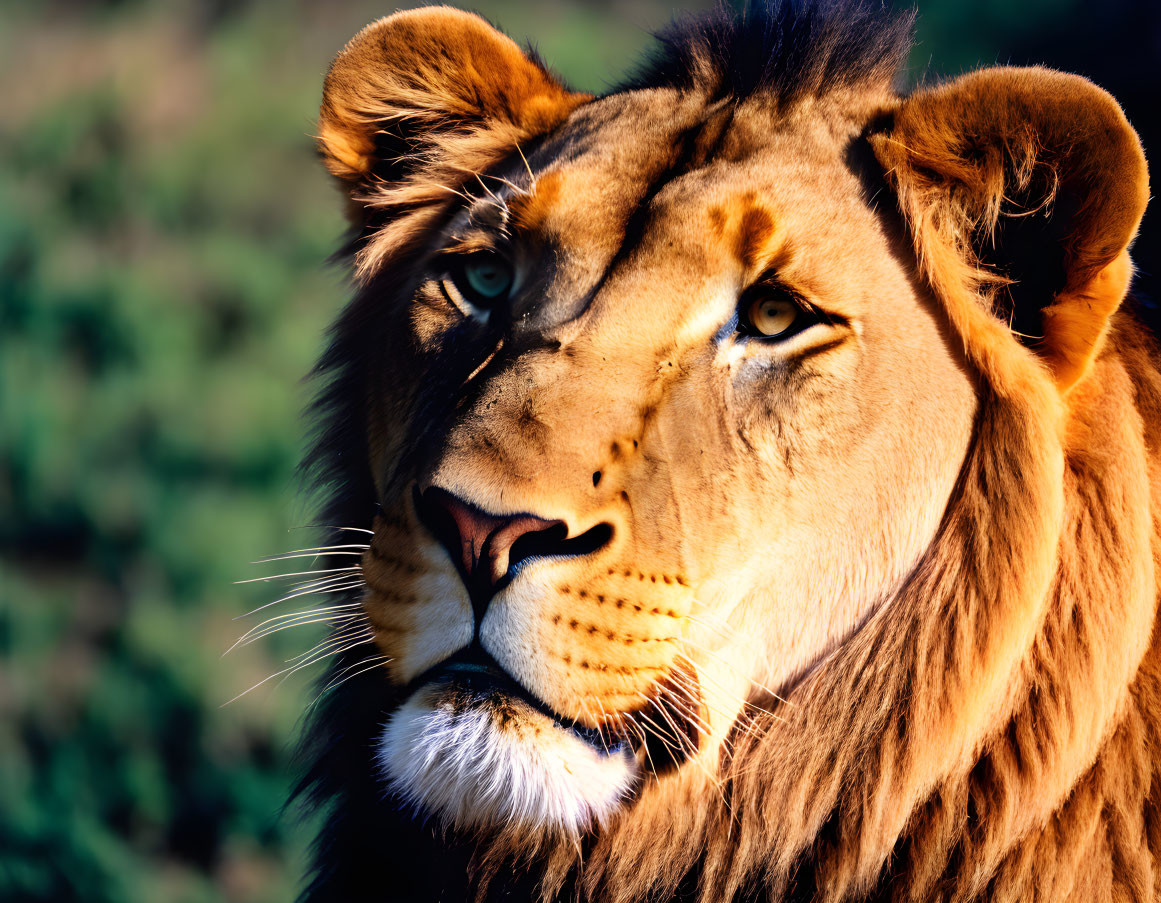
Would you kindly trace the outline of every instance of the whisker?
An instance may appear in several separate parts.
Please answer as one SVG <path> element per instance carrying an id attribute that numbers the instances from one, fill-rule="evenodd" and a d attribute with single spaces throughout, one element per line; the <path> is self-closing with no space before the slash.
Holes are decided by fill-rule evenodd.
<path id="1" fill-rule="evenodd" d="M 609 723 L 609 718 L 599 698 L 595 696 L 593 698 L 600 712 L 601 719 L 601 725 L 604 726 Z M 598 731 L 598 736 L 600 737 L 602 746 L 606 755 L 608 754 L 609 750 L 604 738 L 604 731 Z"/>
<path id="2" fill-rule="evenodd" d="M 316 623 L 327 623 L 336 626 L 347 623 L 354 617 L 365 617 L 361 611 L 343 611 L 347 606 L 322 609 L 307 613 L 299 613 L 280 623 L 275 623 L 259 631 L 257 627 L 244 645 L 258 639 L 289 628 Z"/>
<path id="3" fill-rule="evenodd" d="M 324 695 L 340 686 L 344 683 L 378 667 L 393 661 L 391 657 L 384 655 L 379 655 L 361 661 L 344 669 L 340 674 L 360 665 L 367 666 L 338 680 L 332 680 L 321 690 L 307 707 L 306 712 L 317 703 Z"/>
<path id="4" fill-rule="evenodd" d="M 241 646 L 247 646 L 259 640 L 279 632 L 293 627 L 308 626 L 315 624 L 324 624 L 336 629 L 344 628 L 363 617 L 360 613 L 351 613 L 339 618 L 328 616 L 302 620 L 273 627 L 262 633 L 249 638 L 243 642 L 239 641 Z"/>
<path id="5" fill-rule="evenodd" d="M 669 742 L 672 735 L 641 711 L 634 713 L 636 718 L 642 720 L 652 728 L 651 733 L 662 742 L 669 754 L 673 757 L 675 761 L 688 755 L 688 751 L 683 747 L 679 739 L 673 738 L 677 745 Z"/>
<path id="6" fill-rule="evenodd" d="M 646 709 L 639 709 L 630 714 L 636 719 L 643 721 L 652 727 L 656 736 L 664 741 L 666 737 L 673 739 L 683 750 L 680 732 L 671 734 L 668 729 L 663 727 L 646 714 Z M 643 693 L 637 693 L 640 700 L 645 703 L 647 708 L 655 711 L 659 710 L 655 700 Z M 677 751 L 672 747 L 668 745 L 671 752 Z"/>
<path id="7" fill-rule="evenodd" d="M 288 628 L 317 623 L 345 623 L 348 619 L 362 613 L 354 612 L 342 616 L 341 620 L 333 617 L 336 612 L 360 607 L 362 603 L 352 603 L 347 605 L 329 607 L 290 613 L 270 619 L 252 628 L 236 641 L 223 655 L 227 654 L 239 646 L 247 645 L 261 638 Z M 285 619 L 281 624 L 276 622 Z"/>
<path id="8" fill-rule="evenodd" d="M 286 585 L 289 590 L 296 590 L 306 588 L 320 581 L 336 580 L 341 579 L 363 582 L 361 567 L 355 572 L 338 573 L 332 577 L 313 577 L 306 580 L 300 580 L 292 581 Z"/>
<path id="9" fill-rule="evenodd" d="M 365 636 L 353 636 L 348 638 L 342 643 L 338 643 L 333 647 L 318 650 L 311 656 L 293 665 L 280 684 L 297 672 L 328 658 L 334 657 L 371 642 L 373 636 L 369 634 Z"/>
<path id="10" fill-rule="evenodd" d="M 385 663 L 395 660 L 390 656 L 381 654 L 360 661 L 347 666 L 338 671 L 327 685 L 323 687 L 321 692 L 325 692 L 337 686 L 346 680 L 348 680 L 360 673 L 365 673 L 361 670 L 355 674 L 349 674 L 352 670 L 371 663 Z"/>
<path id="11" fill-rule="evenodd" d="M 296 527 L 290 529 L 322 529 L 329 530 L 358 532 L 373 535 L 374 531 L 370 529 L 360 527 L 340 526 L 321 524 L 308 524 Z"/>
<path id="12" fill-rule="evenodd" d="M 293 577 L 317 574 L 327 574 L 350 573 L 361 571 L 361 567 L 357 566 L 352 567 L 312 570 L 300 572 L 292 572 L 284 574 L 233 581 L 237 585 L 260 582 L 268 582 Z"/>
<path id="13" fill-rule="evenodd" d="M 485 192 L 501 207 L 507 209 L 508 205 L 504 200 L 497 195 L 488 187 L 479 173 L 475 173 L 475 177 Z"/>
<path id="14" fill-rule="evenodd" d="M 313 663 L 313 661 L 308 661 L 300 664 L 285 668 L 268 676 L 241 693 L 221 705 L 223 707 L 232 703 L 273 679 L 284 675 L 289 676 L 306 666 Z M 321 658 L 347 651 L 347 649 L 341 649 L 319 657 Z M 369 638 L 346 648 L 355 648 L 365 642 L 369 642 Z"/>
<path id="15" fill-rule="evenodd" d="M 630 731 L 636 739 L 636 749 L 644 753 L 645 759 L 649 769 L 653 773 L 654 777 L 658 776 L 655 764 L 652 759 L 648 743 L 648 736 L 644 727 L 635 720 L 632 712 L 622 712 L 619 722 L 619 727 L 623 730 Z"/>
<path id="16" fill-rule="evenodd" d="M 256 560 L 250 563 L 256 565 L 298 558 L 341 557 L 362 557 L 365 551 L 347 551 L 343 549 L 358 548 L 364 550 L 370 546 L 336 546 L 330 548 L 306 549 L 270 556 Z"/>
<path id="17" fill-rule="evenodd" d="M 701 712 L 694 709 L 692 700 L 675 692 L 667 686 L 661 685 L 660 689 L 679 711 L 704 735 L 710 736 L 712 732 L 708 722 L 704 720 Z M 682 688 L 692 695 L 692 686 L 683 683 Z M 702 704 L 708 709 L 709 705 L 702 699 Z"/>
<path id="18" fill-rule="evenodd" d="M 783 723 L 788 723 L 786 719 L 769 709 L 763 707 L 751 702 L 747 698 L 742 698 L 740 702 L 743 709 L 748 708 L 754 711 L 771 717 Z M 737 694 L 705 672 L 700 672 L 698 678 L 706 681 L 731 696 L 737 696 Z M 740 716 L 740 712 L 734 719 Z"/>
<path id="19" fill-rule="evenodd" d="M 374 632 L 358 600 L 344 602 L 340 596 L 335 604 L 316 606 L 308 609 L 274 615 L 247 630 L 223 655 L 285 629 L 320 624 L 330 624 L 328 635 L 309 649 L 286 660 L 286 666 L 264 678 L 222 705 L 227 705 L 276 678 L 287 677 L 323 659 L 348 651 L 373 640 Z M 236 581 L 235 585 L 281 581 L 290 581 L 279 597 L 239 616 L 235 620 L 250 617 L 269 608 L 301 597 L 330 595 L 358 590 L 365 587 L 360 563 L 353 562 L 349 565 L 311 569 Z M 305 524 L 291 530 L 310 529 L 332 531 L 337 541 L 293 550 L 261 558 L 252 563 L 258 565 L 297 559 L 341 558 L 360 559 L 370 547 L 370 542 L 352 537 L 341 539 L 343 534 L 361 534 L 371 538 L 376 531 L 363 527 L 329 524 Z"/>
<path id="20" fill-rule="evenodd" d="M 515 142 L 515 147 L 530 177 L 530 187 L 528 193 L 530 194 L 535 192 L 536 182 L 536 178 L 525 155 L 520 147 L 518 142 Z"/>
<path id="21" fill-rule="evenodd" d="M 737 633 L 730 627 L 728 633 L 707 621 L 687 613 L 685 619 L 713 631 L 726 640 L 732 640 L 737 638 Z"/>
<path id="22" fill-rule="evenodd" d="M 708 700 L 700 687 L 679 671 L 674 670 L 668 678 L 686 689 L 692 696 L 696 694 L 705 708 L 712 714 L 717 715 L 724 722 L 732 724 L 741 716 L 741 712 L 731 712 L 719 705 L 714 705 Z M 732 696 L 737 696 L 725 686 L 705 672 L 698 672 L 698 679 L 716 687 Z M 776 718 L 784 720 L 774 713 L 756 706 L 745 699 L 741 699 L 743 709 L 748 706 Z M 722 741 L 729 746 L 733 746 L 728 735 Z"/>
<path id="23" fill-rule="evenodd" d="M 468 193 L 438 182 L 434 180 L 416 180 L 416 183 L 426 187 L 439 189 L 448 192 L 461 198 L 469 203 L 473 203 L 476 199 Z"/>
<path id="24" fill-rule="evenodd" d="M 686 734 L 680 728 L 666 707 L 658 704 L 656 698 L 654 701 L 654 710 L 659 714 L 674 736 L 676 736 L 683 749 L 691 756 L 695 753 L 697 748 Z"/>
<path id="25" fill-rule="evenodd" d="M 694 762 L 721 798 L 723 803 L 729 810 L 730 806 L 724 792 L 724 778 L 714 774 L 708 766 L 703 762 L 698 754 L 698 745 L 681 731 L 664 707 L 656 705 L 654 700 L 653 710 L 659 712 L 677 735 L 688 760 Z M 639 694 L 647 702 L 651 701 L 643 694 Z M 707 736 L 709 731 L 703 731 Z"/>
<path id="26" fill-rule="evenodd" d="M 249 632 L 257 631 L 266 625 L 289 619 L 295 619 L 302 616 L 356 608 L 362 606 L 361 602 L 338 603 L 334 605 L 319 606 L 315 608 L 283 613 L 273 616 L 254 626 Z"/>
<path id="27" fill-rule="evenodd" d="M 318 581 L 309 581 L 318 585 L 297 589 L 270 602 L 261 605 L 245 614 L 237 616 L 232 620 L 241 620 L 265 609 L 292 599 L 315 594 L 322 595 L 362 587 L 365 583 L 361 580 L 352 580 L 346 575 L 341 577 L 329 578 Z"/>
<path id="28" fill-rule="evenodd" d="M 285 660 L 284 663 L 289 664 L 307 657 L 321 649 L 340 644 L 359 635 L 367 633 L 370 629 L 368 622 L 364 621 L 363 623 L 348 624 L 332 632 L 308 651 L 304 652 Z"/>
<path id="29" fill-rule="evenodd" d="M 344 628 L 342 637 L 326 643 L 320 643 L 311 653 L 300 656 L 291 673 L 325 658 L 332 657 L 369 642 L 373 639 L 373 632 L 368 625 L 360 632 L 357 624 L 355 628 Z"/>
<path id="30" fill-rule="evenodd" d="M 529 196 L 530 192 L 526 189 L 522 188 L 506 178 L 495 175 L 488 175 L 487 178 L 491 178 L 507 186 L 519 196 Z"/>

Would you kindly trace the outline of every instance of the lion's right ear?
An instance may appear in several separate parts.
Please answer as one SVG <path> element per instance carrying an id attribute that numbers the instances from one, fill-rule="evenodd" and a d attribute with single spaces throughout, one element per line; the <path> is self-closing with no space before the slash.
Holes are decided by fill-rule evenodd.
<path id="1" fill-rule="evenodd" d="M 352 216 L 375 193 L 367 189 L 388 189 L 420 173 L 425 180 L 450 182 L 443 190 L 463 183 L 516 149 L 519 143 L 550 131 L 590 96 L 568 91 L 511 40 L 476 15 L 445 7 L 428 7 L 394 14 L 367 26 L 349 42 L 332 64 L 325 81 L 319 120 L 318 143 L 327 168 L 345 184 L 354 201 Z"/>

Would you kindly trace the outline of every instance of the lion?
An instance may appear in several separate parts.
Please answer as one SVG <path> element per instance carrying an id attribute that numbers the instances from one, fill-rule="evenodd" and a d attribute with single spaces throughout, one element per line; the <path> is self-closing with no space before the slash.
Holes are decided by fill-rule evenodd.
<path id="1" fill-rule="evenodd" d="M 541 61 L 475 15 L 440 6 L 400 12 L 368 25 L 338 55 L 326 76 L 317 136 L 323 162 L 343 189 L 353 230 L 346 249 L 358 288 L 322 360 L 315 478 L 328 489 L 335 544 L 361 557 L 326 695 L 314 714 L 302 794 L 325 815 L 305 900 L 1147 900 L 1161 896 L 1161 656 L 1156 635 L 1161 379 L 1153 337 L 1127 298 L 1133 273 L 1129 252 L 1149 195 L 1144 151 L 1116 101 L 1086 79 L 1042 68 L 986 68 L 903 95 L 895 85 L 911 41 L 911 19 L 850 1 L 764 6 L 677 22 L 634 78 L 600 98 L 568 89 Z"/>

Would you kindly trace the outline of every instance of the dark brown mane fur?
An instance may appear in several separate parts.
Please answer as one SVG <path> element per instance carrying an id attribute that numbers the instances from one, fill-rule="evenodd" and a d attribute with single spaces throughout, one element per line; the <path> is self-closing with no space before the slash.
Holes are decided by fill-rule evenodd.
<path id="1" fill-rule="evenodd" d="M 914 14 L 887 14 L 880 6 L 861 0 L 828 0 L 821 2 L 750 3 L 740 12 L 723 7 L 704 15 L 681 18 L 657 35 L 658 47 L 638 72 L 616 90 L 636 90 L 669 86 L 685 90 L 709 90 L 711 99 L 728 98 L 740 102 L 758 93 L 785 108 L 800 100 L 869 84 L 890 85 L 897 77 L 911 48 Z"/>

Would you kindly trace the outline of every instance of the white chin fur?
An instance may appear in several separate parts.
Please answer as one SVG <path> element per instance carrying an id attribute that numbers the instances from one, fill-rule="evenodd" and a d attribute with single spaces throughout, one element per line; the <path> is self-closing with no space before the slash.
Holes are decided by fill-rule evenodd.
<path id="1" fill-rule="evenodd" d="M 484 699 L 454 704 L 445 686 L 421 688 L 391 716 L 381 735 L 377 758 L 393 790 L 419 809 L 436 815 L 443 822 L 465 830 L 517 825 L 576 834 L 595 822 L 600 823 L 616 810 L 633 783 L 637 767 L 628 751 L 603 753 L 518 700 L 508 700 L 509 711 L 517 715 L 504 720 Z"/>

